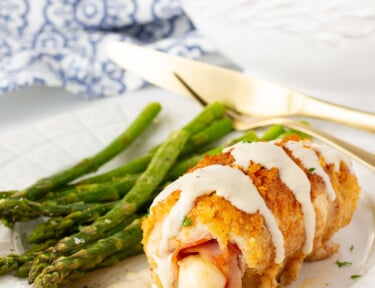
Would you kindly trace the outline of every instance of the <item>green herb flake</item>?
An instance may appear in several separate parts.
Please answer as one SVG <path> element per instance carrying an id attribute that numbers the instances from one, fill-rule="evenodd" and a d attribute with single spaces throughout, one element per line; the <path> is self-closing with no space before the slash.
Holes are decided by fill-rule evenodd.
<path id="1" fill-rule="evenodd" d="M 357 279 L 361 277 L 362 277 L 362 275 L 354 274 L 353 276 L 352 274 L 350 278 L 353 279 Z"/>
<path id="2" fill-rule="evenodd" d="M 354 247 L 352 244 L 349 249 L 351 253 L 352 251 L 353 253 Z"/>
<path id="3" fill-rule="evenodd" d="M 313 167 L 312 167 L 307 170 L 311 173 L 312 173 L 317 169 Z"/>
<path id="4" fill-rule="evenodd" d="M 182 223 L 183 228 L 184 227 L 187 227 L 192 225 L 192 220 L 188 217 L 184 217 L 184 219 Z"/>
<path id="5" fill-rule="evenodd" d="M 336 264 L 339 268 L 351 266 L 352 264 L 351 262 L 345 261 L 341 261 L 337 260 L 336 263 Z"/>

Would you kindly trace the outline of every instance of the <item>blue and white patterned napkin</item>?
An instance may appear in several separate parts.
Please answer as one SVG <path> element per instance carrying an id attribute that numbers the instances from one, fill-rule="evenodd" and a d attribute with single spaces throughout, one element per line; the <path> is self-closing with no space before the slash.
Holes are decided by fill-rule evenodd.
<path id="1" fill-rule="evenodd" d="M 85 98 L 95 98 L 119 94 L 142 87 L 143 81 L 131 76 L 107 59 L 105 51 L 106 42 L 112 40 L 130 41 L 149 46 L 187 57 L 198 57 L 212 50 L 210 43 L 195 31 L 194 27 L 183 11 L 178 0 L 0 0 L 0 94 L 33 85 L 61 86 L 68 90 Z"/>

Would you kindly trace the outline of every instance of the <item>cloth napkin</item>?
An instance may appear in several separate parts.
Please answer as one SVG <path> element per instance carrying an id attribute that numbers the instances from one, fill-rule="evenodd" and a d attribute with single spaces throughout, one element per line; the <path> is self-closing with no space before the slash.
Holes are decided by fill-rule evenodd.
<path id="1" fill-rule="evenodd" d="M 95 98 L 116 95 L 142 87 L 145 83 L 137 78 L 128 74 L 108 59 L 105 50 L 106 42 L 112 40 L 129 41 L 142 45 L 146 45 L 171 53 L 191 58 L 199 57 L 212 50 L 212 45 L 196 31 L 193 25 L 181 8 L 179 1 L 174 0 L 0 0 L 0 93 L 8 92 L 33 85 L 60 86 L 85 98 Z"/>

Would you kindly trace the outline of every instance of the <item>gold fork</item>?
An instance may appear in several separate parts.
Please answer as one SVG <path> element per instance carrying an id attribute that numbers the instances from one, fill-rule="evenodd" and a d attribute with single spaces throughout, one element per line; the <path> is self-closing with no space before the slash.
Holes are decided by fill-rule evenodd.
<path id="1" fill-rule="evenodd" d="M 265 117 L 261 118 L 257 117 L 250 117 L 234 109 L 228 107 L 228 115 L 233 121 L 235 130 L 242 131 L 276 124 L 280 124 L 287 127 L 298 130 L 304 133 L 308 134 L 337 149 L 355 159 L 375 172 L 375 154 L 374 154 L 356 146 L 313 127 L 305 125 L 297 121 L 284 117 Z M 180 75 L 175 74 L 176 78 L 188 89 L 191 96 L 201 104 L 204 106 L 208 104 L 202 97 L 183 80 Z"/>

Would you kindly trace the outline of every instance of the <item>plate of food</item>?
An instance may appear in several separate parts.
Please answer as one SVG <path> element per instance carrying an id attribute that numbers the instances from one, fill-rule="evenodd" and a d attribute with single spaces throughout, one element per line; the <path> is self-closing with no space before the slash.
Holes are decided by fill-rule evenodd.
<path id="1" fill-rule="evenodd" d="M 1 193 L 0 212 L 4 224 L 1 229 L 0 287 L 200 287 L 275 287 L 280 283 L 286 287 L 300 288 L 333 287 L 369 287 L 375 277 L 374 224 L 373 173 L 362 166 L 324 144 L 279 126 L 265 131 L 234 132 L 229 119 L 225 118 L 223 107 L 219 102 L 203 109 L 191 100 L 166 93 L 139 93 L 137 97 L 123 96 L 66 114 L 56 116 L 0 136 L 0 190 L 10 194 Z M 312 125 L 322 125 L 319 121 L 312 121 Z"/>

